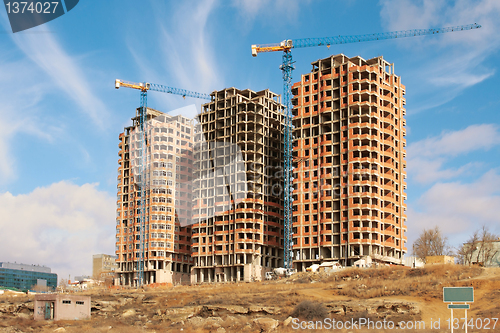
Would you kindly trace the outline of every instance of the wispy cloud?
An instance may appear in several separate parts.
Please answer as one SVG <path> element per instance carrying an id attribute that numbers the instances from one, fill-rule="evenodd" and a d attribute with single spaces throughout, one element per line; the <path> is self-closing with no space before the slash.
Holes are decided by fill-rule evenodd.
<path id="1" fill-rule="evenodd" d="M 210 15 L 216 6 L 216 1 L 203 1 L 193 8 L 192 6 L 186 4 L 177 8 L 176 12 L 173 16 L 172 25 L 166 26 L 163 22 L 159 22 L 161 33 L 159 36 L 159 45 L 161 45 L 164 57 L 163 67 L 166 71 L 173 74 L 175 81 L 185 87 L 191 87 L 201 92 L 206 91 L 222 85 L 221 75 L 218 72 L 218 65 L 215 50 L 215 39 L 208 28 L 207 21 Z M 187 26 L 186 22 L 191 22 Z"/>
<path id="2" fill-rule="evenodd" d="M 474 31 L 448 33 L 430 38 L 411 38 L 411 40 L 401 41 L 398 45 L 405 47 L 412 56 L 416 64 L 414 71 L 406 78 L 406 82 L 419 82 L 420 89 L 413 95 L 425 95 L 425 98 L 416 98 L 419 102 L 413 108 L 408 110 L 409 114 L 439 106 L 454 99 L 465 89 L 484 81 L 495 73 L 494 69 L 483 64 L 486 59 L 500 49 L 500 36 L 498 32 L 500 25 L 498 18 L 500 14 L 500 2 L 493 0 L 470 1 L 460 0 L 451 2 L 442 0 L 426 0 L 417 2 L 408 0 L 380 0 L 382 8 L 380 15 L 383 24 L 389 30 L 399 30 L 419 28 L 432 28 L 477 23 L 483 27 Z"/>
<path id="3" fill-rule="evenodd" d="M 57 87 L 72 99 L 83 113 L 90 117 L 93 122 L 103 130 L 106 126 L 106 120 L 110 115 L 104 104 L 93 90 L 90 82 L 85 73 L 86 69 L 82 65 L 78 63 L 77 58 L 68 54 L 59 43 L 53 34 L 24 34 L 20 33 L 12 35 L 12 39 L 17 46 L 23 51 L 25 55 L 50 77 Z"/>
<path id="4" fill-rule="evenodd" d="M 151 37 L 156 47 L 152 50 L 146 46 L 146 41 L 134 39 L 134 36 L 129 36 L 126 42 L 129 50 L 139 70 L 139 77 L 143 80 L 168 86 L 185 89 L 202 93 L 209 93 L 224 86 L 224 75 L 220 70 L 216 51 L 217 40 L 208 23 L 209 18 L 217 4 L 215 0 L 180 3 L 170 7 L 163 3 L 154 3 L 152 8 L 155 19 L 151 23 L 156 33 Z M 178 96 L 168 94 L 150 93 L 148 99 L 148 105 L 166 111 L 186 106 L 187 102 Z M 190 98 L 189 103 L 196 103 L 198 111 L 203 101 Z M 163 106 L 168 104 L 168 110 Z"/>
<path id="5" fill-rule="evenodd" d="M 267 19 L 272 16 L 276 18 L 278 14 L 287 18 L 287 20 L 293 20 L 299 13 L 300 6 L 306 5 L 310 3 L 310 0 L 233 0 L 232 4 L 239 12 L 241 16 L 246 22 L 250 22 L 259 17 Z M 274 24 L 275 20 L 273 20 Z"/>
<path id="6" fill-rule="evenodd" d="M 491 124 L 482 124 L 480 125 L 472 125 L 462 130 L 454 131 L 445 131 L 438 136 L 425 139 L 414 143 L 408 146 L 407 152 L 408 160 L 408 174 L 415 179 L 417 183 L 430 183 L 439 180 L 454 178 L 467 172 L 472 172 L 481 165 L 477 162 L 471 162 L 456 168 L 449 168 L 443 169 L 444 164 L 452 158 L 460 155 L 464 155 L 474 151 L 488 150 L 495 146 L 500 144 L 500 130 L 497 125 Z"/>
<path id="7" fill-rule="evenodd" d="M 12 57 L 0 57 L 0 85 L 4 87 L 16 87 L 11 89 L 4 89 L 0 90 L 0 100 L 2 101 L 0 109 L 0 117 L 2 120 L 0 123 L 0 186 L 14 181 L 17 177 L 16 166 L 16 161 L 15 157 L 17 153 L 13 147 L 13 141 L 17 134 L 26 134 L 31 135 L 48 142 L 53 142 L 55 136 L 61 132 L 56 122 L 50 122 L 50 117 L 40 118 L 41 111 L 39 105 L 42 100 L 44 95 L 49 93 L 50 85 L 41 76 L 35 65 L 24 59 L 18 60 L 13 60 Z"/>
<path id="8" fill-rule="evenodd" d="M 91 255 L 102 252 L 113 254 L 114 232 L 115 201 L 113 197 L 97 189 L 97 184 L 86 184 L 79 186 L 66 181 L 62 181 L 46 187 L 37 188 L 29 194 L 13 195 L 8 192 L 0 194 L 0 228 L 4 235 L 9 235 L 0 242 L 0 252 L 4 254 L 2 260 L 22 262 L 29 264 L 44 264 L 50 266 L 61 277 L 66 277 L 70 274 L 91 274 Z"/>
<path id="9" fill-rule="evenodd" d="M 78 58 L 67 53 L 54 34 L 48 33 L 19 33 L 6 35 L 11 37 L 1 41 L 1 47 L 5 50 L 0 57 L 0 85 L 11 88 L 0 91 L 0 99 L 2 103 L 0 110 L 0 116 L 2 120 L 0 124 L 0 185 L 11 183 L 17 178 L 16 158 L 20 154 L 15 149 L 16 136 L 27 134 L 38 138 L 50 143 L 54 143 L 64 136 L 65 124 L 58 115 L 65 116 L 76 110 L 89 117 L 100 129 L 105 128 L 109 113 L 104 104 L 97 96 L 93 89 L 90 81 L 87 77 L 88 69 L 77 60 Z M 4 14 L 0 15 L 0 25 L 9 30 L 8 21 Z M 67 95 L 75 103 L 62 107 Z M 49 101 L 53 103 L 51 107 L 47 107 Z M 54 113 L 56 107 L 60 108 Z"/>

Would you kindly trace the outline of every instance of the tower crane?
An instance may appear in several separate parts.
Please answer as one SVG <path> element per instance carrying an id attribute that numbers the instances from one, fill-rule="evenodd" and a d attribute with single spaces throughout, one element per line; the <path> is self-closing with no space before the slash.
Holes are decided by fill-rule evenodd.
<path id="1" fill-rule="evenodd" d="M 432 29 L 419 29 L 370 34 L 319 38 L 287 39 L 277 44 L 255 45 L 251 45 L 252 56 L 256 57 L 260 53 L 282 51 L 282 64 L 280 68 L 282 72 L 283 80 L 283 95 L 285 123 L 284 144 L 284 202 L 284 268 L 292 268 L 292 247 L 293 243 L 292 234 L 292 204 L 293 200 L 292 193 L 292 116 L 291 91 L 293 66 L 291 50 L 297 48 L 301 48 L 319 46 L 325 46 L 329 47 L 334 44 L 343 44 L 370 41 L 411 37 L 477 29 L 481 27 L 479 24 L 464 25 Z"/>
<path id="2" fill-rule="evenodd" d="M 139 229 L 140 249 L 138 269 L 138 287 L 142 286 L 144 277 L 145 249 L 145 233 L 146 211 L 147 210 L 146 203 L 147 193 L 146 172 L 148 160 L 147 155 L 147 144 L 148 140 L 147 121 L 147 94 L 148 90 L 179 95 L 184 97 L 189 97 L 210 100 L 210 95 L 202 93 L 194 92 L 183 89 L 175 88 L 157 84 L 145 82 L 138 83 L 123 81 L 116 78 L 115 83 L 116 90 L 122 87 L 140 90 L 139 127 L 139 139 L 135 144 L 139 146 L 137 150 L 140 157 L 138 166 L 138 170 L 134 180 L 136 184 L 140 183 L 140 193 L 139 208 L 140 212 L 139 217 L 140 231 Z"/>

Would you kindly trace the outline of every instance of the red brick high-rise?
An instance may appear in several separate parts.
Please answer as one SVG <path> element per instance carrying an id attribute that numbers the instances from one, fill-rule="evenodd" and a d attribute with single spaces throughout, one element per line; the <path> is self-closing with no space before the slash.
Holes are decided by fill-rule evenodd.
<path id="1" fill-rule="evenodd" d="M 294 157 L 293 250 L 294 267 L 300 271 L 313 264 L 328 261 L 337 261 L 344 265 L 350 266 L 365 256 L 370 256 L 375 262 L 400 264 L 406 249 L 405 244 L 406 240 L 405 167 L 405 88 L 400 78 L 394 74 L 394 66 L 380 57 L 365 60 L 359 56 L 351 58 L 341 54 L 312 62 L 312 72 L 302 75 L 301 80 L 292 87 L 294 109 L 293 114 Z"/>

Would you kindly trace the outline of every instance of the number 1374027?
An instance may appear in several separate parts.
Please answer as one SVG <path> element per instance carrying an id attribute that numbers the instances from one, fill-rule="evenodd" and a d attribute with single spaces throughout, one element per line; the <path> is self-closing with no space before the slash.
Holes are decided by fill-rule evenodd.
<path id="1" fill-rule="evenodd" d="M 47 14 L 51 14 L 55 13 L 56 9 L 60 2 L 7 2 L 5 4 L 8 14 L 28 13 Z"/>

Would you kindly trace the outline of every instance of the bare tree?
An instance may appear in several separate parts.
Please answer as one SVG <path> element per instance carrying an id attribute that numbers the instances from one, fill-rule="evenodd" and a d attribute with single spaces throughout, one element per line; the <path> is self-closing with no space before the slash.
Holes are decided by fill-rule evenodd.
<path id="1" fill-rule="evenodd" d="M 462 244 L 462 246 L 457 253 L 461 258 L 460 262 L 465 265 L 470 265 L 473 263 L 475 263 L 486 266 L 488 265 L 497 253 L 499 251 L 495 248 L 494 241 L 498 240 L 498 236 L 490 232 L 487 227 L 483 225 L 481 229 L 476 231 L 471 236 L 468 241 Z"/>
<path id="2" fill-rule="evenodd" d="M 491 261 L 498 251 L 495 248 L 493 242 L 498 239 L 498 236 L 491 233 L 484 224 L 480 232 L 480 237 L 477 243 L 477 251 L 476 262 L 481 262 L 480 259 L 485 267 Z"/>
<path id="3" fill-rule="evenodd" d="M 452 251 L 448 245 L 447 237 L 444 237 L 441 233 L 438 226 L 434 228 L 429 230 L 425 229 L 423 231 L 419 237 L 415 242 L 413 246 L 413 254 L 424 262 L 427 256 L 431 256 L 450 255 Z"/>
<path id="4" fill-rule="evenodd" d="M 469 240 L 462 244 L 462 245 L 458 250 L 456 255 L 460 264 L 465 265 L 471 265 L 473 257 L 473 255 L 476 249 L 477 243 L 479 240 L 479 235 L 478 231 L 475 231 L 473 235 L 469 238 Z"/>
<path id="5" fill-rule="evenodd" d="M 66 290 L 68 286 L 68 280 L 66 279 L 61 278 L 59 282 L 59 285 L 58 285 L 62 290 Z"/>

